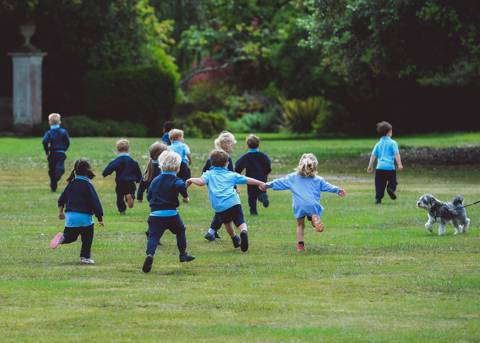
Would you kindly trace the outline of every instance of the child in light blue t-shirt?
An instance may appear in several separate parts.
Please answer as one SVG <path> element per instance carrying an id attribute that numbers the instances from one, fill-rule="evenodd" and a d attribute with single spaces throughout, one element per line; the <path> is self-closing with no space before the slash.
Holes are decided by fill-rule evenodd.
<path id="1" fill-rule="evenodd" d="M 228 153 L 219 149 L 215 149 L 210 154 L 211 167 L 208 171 L 204 172 L 200 178 L 192 178 L 186 181 L 188 186 L 192 184 L 199 186 L 207 185 L 208 189 L 208 193 L 211 205 L 215 212 L 214 222 L 220 225 L 225 224 L 226 229 L 232 239 L 233 246 L 236 248 L 240 247 L 243 252 L 247 251 L 249 247 L 247 226 L 245 222 L 240 199 L 234 186 L 242 184 L 255 185 L 265 191 L 265 183 L 261 181 L 238 174 L 227 169 L 229 157 Z M 232 226 L 232 222 L 241 230 L 240 237 L 237 236 Z M 215 231 L 211 228 L 211 234 L 213 235 Z"/>
<path id="2" fill-rule="evenodd" d="M 342 188 L 332 185 L 317 175 L 318 162 L 314 154 L 303 154 L 295 173 L 292 173 L 283 178 L 277 179 L 267 183 L 267 188 L 271 188 L 276 191 L 279 190 L 290 190 L 292 194 L 293 209 L 294 215 L 297 221 L 297 238 L 298 242 L 297 247 L 297 251 L 304 251 L 304 239 L 305 217 L 312 222 L 312 224 L 318 232 L 324 232 L 324 226 L 321 219 L 323 208 L 320 204 L 321 193 L 326 192 L 335 193 L 342 197 L 345 196 L 345 192 Z"/>
<path id="3" fill-rule="evenodd" d="M 391 138 L 392 134 L 392 125 L 385 121 L 377 123 L 377 132 L 382 136 L 373 149 L 372 152 L 367 170 L 370 174 L 374 172 L 373 165 L 377 159 L 377 166 L 375 172 L 375 183 L 376 195 L 375 199 L 376 204 L 380 204 L 384 195 L 386 189 L 388 194 L 392 200 L 396 200 L 396 189 L 397 185 L 396 168 L 403 171 L 403 167 L 397 143 Z M 397 166 L 394 165 L 396 161 Z"/>
<path id="4" fill-rule="evenodd" d="M 191 172 L 189 166 L 192 162 L 190 149 L 184 142 L 184 131 L 177 129 L 173 129 L 169 131 L 169 138 L 172 144 L 168 146 L 169 150 L 170 150 L 175 152 L 181 156 L 181 163 L 180 170 L 177 175 L 181 180 L 185 181 L 191 177 Z"/>

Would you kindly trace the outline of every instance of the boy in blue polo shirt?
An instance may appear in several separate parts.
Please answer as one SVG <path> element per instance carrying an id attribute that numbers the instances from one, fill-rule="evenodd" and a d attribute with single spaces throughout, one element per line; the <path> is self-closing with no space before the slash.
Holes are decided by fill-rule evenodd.
<path id="1" fill-rule="evenodd" d="M 373 149 L 367 170 L 368 173 L 373 173 L 373 166 L 376 159 L 377 161 L 377 165 L 375 173 L 375 188 L 376 190 L 375 203 L 380 204 L 384 196 L 385 188 L 392 201 L 397 198 L 396 193 L 397 181 L 396 172 L 396 168 L 400 171 L 403 170 L 403 167 L 397 143 L 391 138 L 393 132 L 391 124 L 385 121 L 377 123 L 377 132 L 381 137 Z M 395 161 L 397 166 L 395 167 Z"/>
<path id="2" fill-rule="evenodd" d="M 48 161 L 48 172 L 50 179 L 50 187 L 52 192 L 56 191 L 58 183 L 65 170 L 64 166 L 64 162 L 66 158 L 66 152 L 69 148 L 70 142 L 68 131 L 60 127 L 61 121 L 61 116 L 57 113 L 51 113 L 48 117 L 50 128 L 44 135 L 42 142 Z"/>
<path id="3" fill-rule="evenodd" d="M 235 164 L 235 171 L 240 174 L 245 169 L 246 176 L 265 182 L 267 181 L 268 175 L 271 171 L 271 159 L 264 153 L 259 151 L 260 138 L 252 134 L 247 137 L 246 142 L 249 149 L 248 152 L 240 157 Z M 248 201 L 251 215 L 257 215 L 257 200 L 261 202 L 265 208 L 269 206 L 269 200 L 266 192 L 261 191 L 258 187 L 252 186 L 247 186 L 248 197 Z"/>
<path id="4" fill-rule="evenodd" d="M 186 252 L 187 243 L 186 240 L 185 227 L 177 210 L 179 204 L 178 195 L 181 194 L 185 203 L 189 202 L 188 195 L 185 182 L 177 177 L 176 175 L 180 169 L 181 159 L 177 153 L 170 151 L 164 151 L 159 158 L 161 174 L 154 179 L 148 189 L 147 197 L 150 204 L 151 212 L 148 221 L 148 235 L 146 256 L 142 270 L 146 273 L 150 272 L 153 263 L 153 259 L 158 244 L 163 234 L 167 229 L 176 235 L 178 249 L 180 254 L 179 257 L 180 262 L 190 262 L 196 258 L 190 255 Z"/>
<path id="5" fill-rule="evenodd" d="M 180 169 L 178 173 L 178 177 L 184 181 L 185 181 L 191 177 L 191 172 L 189 166 L 192 162 L 189 148 L 184 142 L 184 131 L 177 129 L 173 129 L 169 132 L 169 136 L 171 143 L 169 147 L 170 150 L 175 152 L 181 156 L 181 162 Z"/>
<path id="6" fill-rule="evenodd" d="M 215 149 L 210 154 L 210 159 L 212 166 L 208 171 L 202 174 L 201 178 L 192 178 L 186 181 L 188 186 L 192 184 L 199 186 L 207 185 L 210 202 L 212 207 L 215 211 L 215 217 L 208 232 L 213 235 L 218 228 L 224 223 L 227 231 L 231 237 L 234 247 L 236 248 L 240 247 L 243 252 L 247 251 L 249 246 L 247 226 L 245 222 L 239 196 L 234 186 L 241 184 L 255 185 L 265 190 L 265 183 L 261 181 L 241 175 L 237 173 L 229 171 L 227 168 L 229 156 L 227 152 L 219 149 Z M 231 224 L 232 222 L 241 230 L 240 237 L 237 236 Z"/>
<path id="7" fill-rule="evenodd" d="M 117 154 L 119 155 L 107 165 L 102 174 L 104 178 L 114 172 L 116 173 L 115 183 L 116 181 L 117 208 L 121 214 L 125 214 L 126 208 L 125 200 L 129 208 L 133 208 L 134 204 L 136 186 L 135 184 L 140 182 L 142 178 L 142 174 L 138 162 L 131 158 L 129 154 L 129 141 L 126 139 L 121 139 L 116 142 Z"/>

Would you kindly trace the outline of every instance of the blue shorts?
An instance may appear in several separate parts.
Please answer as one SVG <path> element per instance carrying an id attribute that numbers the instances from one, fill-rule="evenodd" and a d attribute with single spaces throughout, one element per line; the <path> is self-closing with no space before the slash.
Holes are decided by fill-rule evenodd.
<path id="1" fill-rule="evenodd" d="M 243 212 L 241 205 L 237 204 L 224 211 L 220 212 L 216 212 L 213 220 L 211 226 L 212 229 L 216 230 L 220 229 L 221 225 L 224 223 L 229 223 L 233 221 L 237 227 L 245 223 Z"/>

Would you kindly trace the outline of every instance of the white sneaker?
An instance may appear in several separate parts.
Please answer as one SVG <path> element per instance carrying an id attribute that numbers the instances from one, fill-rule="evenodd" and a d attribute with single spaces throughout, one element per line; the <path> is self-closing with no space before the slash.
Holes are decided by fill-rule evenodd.
<path id="1" fill-rule="evenodd" d="M 95 264 L 95 261 L 93 259 L 81 257 L 80 260 L 80 264 L 91 265 Z"/>

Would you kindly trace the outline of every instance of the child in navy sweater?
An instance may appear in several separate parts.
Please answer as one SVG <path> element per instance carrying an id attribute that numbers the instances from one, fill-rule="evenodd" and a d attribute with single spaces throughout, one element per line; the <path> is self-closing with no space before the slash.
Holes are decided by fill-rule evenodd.
<path id="1" fill-rule="evenodd" d="M 121 139 L 117 141 L 116 145 L 118 157 L 111 161 L 104 170 L 102 174 L 105 177 L 115 172 L 116 176 L 115 180 L 116 184 L 117 206 L 118 209 L 121 214 L 125 214 L 126 208 L 125 200 L 131 209 L 134 205 L 135 193 L 136 187 L 135 183 L 139 183 L 143 177 L 138 163 L 130 157 L 128 153 L 129 149 L 129 141 L 126 139 Z"/>
<path id="2" fill-rule="evenodd" d="M 178 249 L 180 254 L 179 257 L 180 262 L 190 262 L 196 258 L 186 252 L 187 243 L 186 240 L 185 227 L 179 214 L 176 208 L 179 206 L 178 195 L 181 194 L 184 202 L 188 203 L 189 200 L 185 182 L 176 176 L 180 169 L 181 158 L 177 153 L 170 151 L 164 151 L 159 158 L 161 174 L 154 179 L 149 187 L 147 197 L 150 204 L 151 212 L 148 221 L 148 235 L 146 257 L 142 268 L 143 272 L 147 273 L 151 271 L 153 260 L 157 246 L 162 236 L 167 229 L 176 235 Z"/>
<path id="3" fill-rule="evenodd" d="M 52 192 L 56 191 L 58 183 L 65 170 L 64 166 L 64 162 L 66 158 L 66 152 L 69 148 L 70 142 L 68 131 L 60 127 L 61 121 L 61 116 L 57 113 L 51 113 L 48 117 L 50 128 L 44 135 L 42 142 L 48 161 L 48 172 L 50 179 L 50 187 Z"/>
<path id="4" fill-rule="evenodd" d="M 162 141 L 166 146 L 171 145 L 171 142 L 169 137 L 169 133 L 174 127 L 174 123 L 171 121 L 166 121 L 163 126 L 164 133 L 163 133 L 162 137 Z"/>
<path id="5" fill-rule="evenodd" d="M 247 137 L 246 142 L 249 149 L 247 153 L 241 156 L 237 161 L 235 165 L 235 171 L 238 173 L 242 173 L 245 168 L 246 176 L 265 182 L 267 181 L 268 175 L 271 171 L 271 159 L 264 153 L 259 151 L 260 138 L 252 134 Z M 266 192 L 262 191 L 257 187 L 248 185 L 247 187 L 248 195 L 248 201 L 251 215 L 257 215 L 257 199 L 262 203 L 265 208 L 269 206 L 269 200 Z"/>
<path id="6" fill-rule="evenodd" d="M 96 215 L 100 226 L 104 226 L 103 219 L 103 209 L 95 189 L 90 180 L 95 176 L 91 170 L 90 165 L 87 160 L 80 159 L 75 162 L 73 171 L 67 180 L 68 184 L 62 193 L 58 201 L 59 215 L 59 219 L 65 219 L 65 227 L 64 232 L 57 233 L 51 241 L 50 246 L 53 250 L 61 244 L 68 244 L 76 241 L 79 235 L 81 236 L 82 244 L 80 256 L 80 264 L 94 264 L 95 262 L 91 258 L 91 250 L 94 234 L 94 223 L 91 215 Z"/>
<path id="7" fill-rule="evenodd" d="M 150 146 L 149 149 L 150 158 L 145 172 L 139 186 L 137 193 L 137 201 L 142 203 L 143 199 L 144 192 L 147 191 L 150 184 L 153 179 L 160 174 L 160 171 L 158 159 L 161 153 L 168 149 L 167 145 L 157 141 Z"/>
<path id="8" fill-rule="evenodd" d="M 235 146 L 237 142 L 233 134 L 227 131 L 223 131 L 214 142 L 215 149 L 220 149 L 224 151 L 228 154 L 228 161 L 227 170 L 234 172 L 234 167 L 233 162 L 231 158 L 231 155 Z M 222 225 L 221 219 L 215 214 L 213 219 L 212 224 L 208 231 L 205 233 L 204 238 L 209 241 L 213 241 L 217 238 L 221 238 L 219 237 L 218 232 Z M 202 170 L 202 174 L 203 173 L 207 172 L 212 166 L 210 157 L 206 162 Z M 237 190 L 236 186 L 233 187 Z M 216 230 L 213 228 L 218 228 Z"/>

